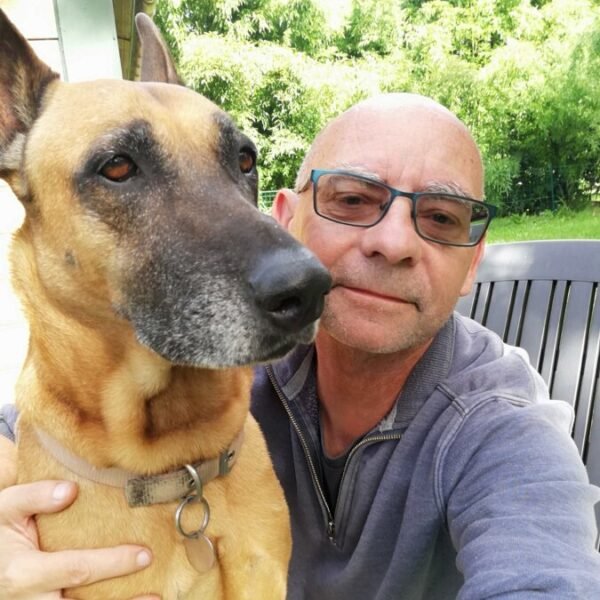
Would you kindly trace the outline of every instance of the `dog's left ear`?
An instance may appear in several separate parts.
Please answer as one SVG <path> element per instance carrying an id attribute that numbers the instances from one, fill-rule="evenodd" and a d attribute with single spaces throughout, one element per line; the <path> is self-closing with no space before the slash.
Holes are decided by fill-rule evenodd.
<path id="1" fill-rule="evenodd" d="M 150 82 L 159 82 L 183 85 L 176 71 L 175 65 L 165 42 L 156 26 L 150 17 L 144 13 L 138 13 L 135 19 L 137 29 L 141 44 L 141 81 Z"/>

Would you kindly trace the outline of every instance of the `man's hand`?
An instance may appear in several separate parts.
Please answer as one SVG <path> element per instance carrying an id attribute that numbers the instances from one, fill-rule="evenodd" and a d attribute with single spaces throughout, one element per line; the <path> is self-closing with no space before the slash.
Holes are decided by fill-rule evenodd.
<path id="1" fill-rule="evenodd" d="M 77 494 L 77 487 L 73 482 L 43 481 L 35 483 L 8 487 L 0 492 L 0 600 L 46 600 L 62 598 L 61 589 L 90 583 L 135 572 L 149 565 L 151 561 L 150 552 L 142 547 L 129 545 L 103 549 L 66 551 L 47 553 L 39 550 L 37 530 L 33 515 L 40 513 L 51 513 L 60 511 L 72 503 Z M 6 479 L 3 475 L 5 464 L 0 461 L 0 485 Z M 136 600 L 155 600 L 158 596 L 143 596 Z M 0 449 L 0 457 L 5 450 L 3 445 Z"/>

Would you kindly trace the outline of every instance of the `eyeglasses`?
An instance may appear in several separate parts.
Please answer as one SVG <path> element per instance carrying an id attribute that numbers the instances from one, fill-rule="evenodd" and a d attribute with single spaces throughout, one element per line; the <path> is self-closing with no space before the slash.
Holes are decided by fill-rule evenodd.
<path id="1" fill-rule="evenodd" d="M 370 178 L 341 170 L 312 170 L 310 179 L 313 184 L 313 199 L 315 212 L 323 218 L 342 224 L 359 227 L 371 227 L 382 221 L 396 197 L 404 197 L 411 200 L 411 216 L 417 233 L 421 238 L 446 245 L 469 247 L 477 245 L 483 237 L 491 220 L 496 215 L 496 207 L 481 201 L 447 193 L 432 191 L 410 193 L 398 190 Z"/>

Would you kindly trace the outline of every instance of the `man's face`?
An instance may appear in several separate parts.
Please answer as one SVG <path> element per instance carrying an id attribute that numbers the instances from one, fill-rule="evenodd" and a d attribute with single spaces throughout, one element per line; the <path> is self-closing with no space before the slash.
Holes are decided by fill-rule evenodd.
<path id="1" fill-rule="evenodd" d="M 333 278 L 333 287 L 327 298 L 320 326 L 322 331 L 347 346 L 371 353 L 389 353 L 418 348 L 428 343 L 451 314 L 458 297 L 469 292 L 482 248 L 451 247 L 422 239 L 417 234 L 410 216 L 411 204 L 408 198 L 396 198 L 388 213 L 382 221 L 370 228 L 353 227 L 322 219 L 313 210 L 311 185 L 304 191 L 297 196 L 290 193 L 277 199 L 274 214 L 295 236 L 312 250 L 330 271 Z M 458 188 L 462 195 L 480 199 L 482 193 L 482 170 L 479 155 L 470 136 L 461 124 L 445 112 L 430 106 L 408 106 L 400 110 L 375 110 L 367 108 L 347 113 L 330 127 L 312 155 L 310 168 L 353 170 L 376 177 L 388 185 L 407 192 L 423 191 L 434 185 Z"/>

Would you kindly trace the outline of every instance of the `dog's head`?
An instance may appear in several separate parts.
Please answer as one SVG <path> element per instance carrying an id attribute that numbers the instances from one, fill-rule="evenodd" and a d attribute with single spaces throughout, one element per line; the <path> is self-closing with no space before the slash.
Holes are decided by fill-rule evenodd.
<path id="1" fill-rule="evenodd" d="M 257 210 L 256 148 L 250 139 L 239 131 L 228 116 L 205 98 L 180 85 L 170 56 L 152 21 L 143 15 L 136 19 L 142 43 L 142 83 L 111 81 L 63 83 L 37 56 L 0 10 L 0 176 L 7 180 L 26 208 L 26 220 L 17 237 L 17 250 L 25 244 L 34 264 L 31 269 L 44 292 L 44 300 L 89 326 L 128 322 L 132 326 L 139 341 L 173 363 L 211 367 L 229 366 L 270 360 L 311 339 L 331 280 L 317 260 L 272 220 Z M 16 272 L 17 286 L 27 297 L 28 278 Z"/>

